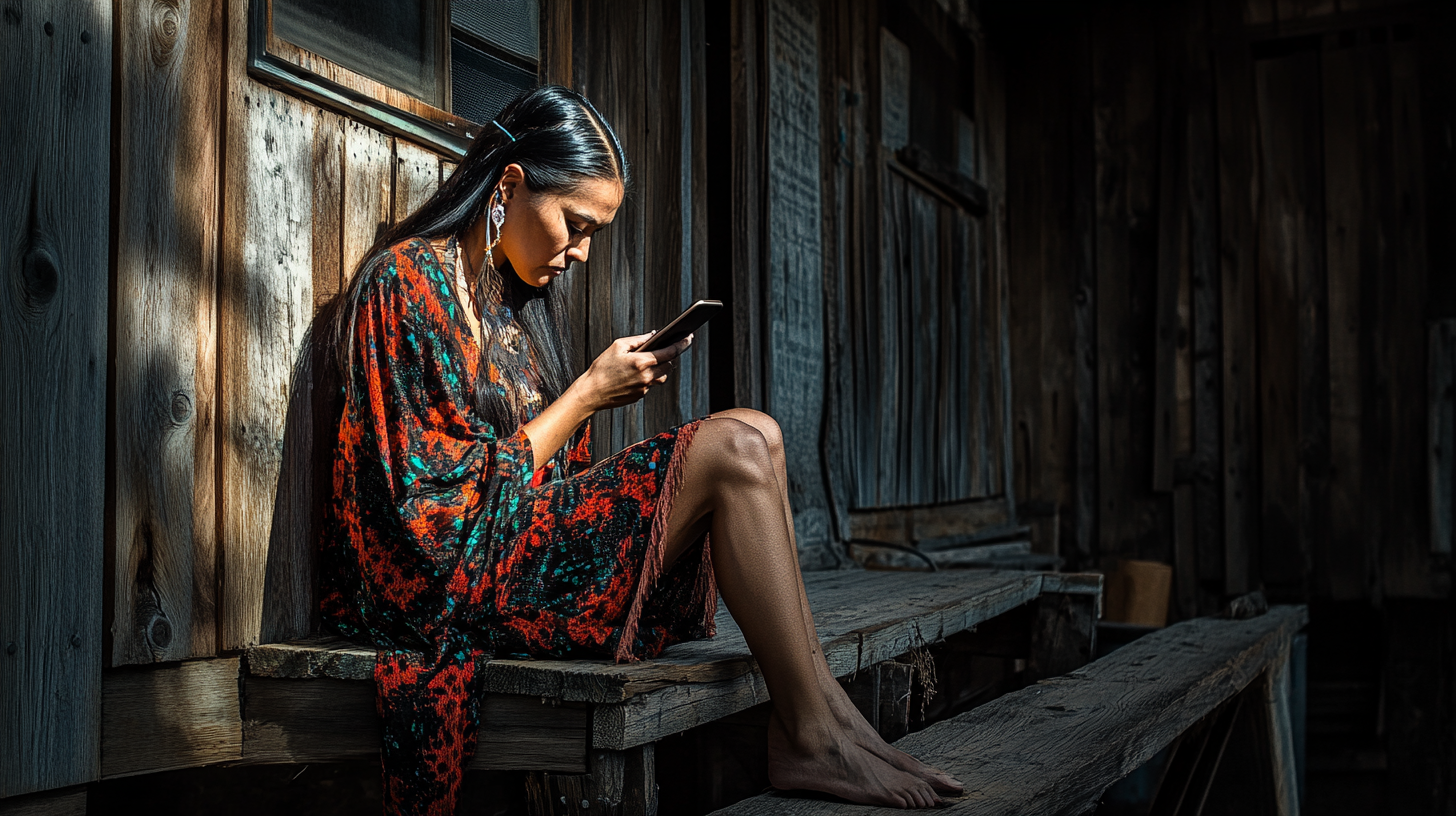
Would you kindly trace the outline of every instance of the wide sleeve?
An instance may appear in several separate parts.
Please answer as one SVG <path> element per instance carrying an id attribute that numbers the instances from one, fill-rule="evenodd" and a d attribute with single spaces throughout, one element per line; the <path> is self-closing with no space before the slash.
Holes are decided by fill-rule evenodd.
<path id="1" fill-rule="evenodd" d="M 523 430 L 503 438 L 474 412 L 470 392 L 471 365 L 464 359 L 459 324 L 450 318 L 455 303 L 437 269 L 422 269 L 417 256 L 397 251 L 389 262 L 371 267 L 355 322 L 341 447 L 355 452 L 354 469 L 365 517 L 372 516 L 359 532 L 366 540 L 360 565 L 378 610 L 409 618 L 416 635 L 433 640 L 432 623 L 442 623 L 457 600 L 451 588 L 458 569 L 477 547 L 490 547 L 492 521 L 502 503 L 529 485 L 534 454 Z"/>

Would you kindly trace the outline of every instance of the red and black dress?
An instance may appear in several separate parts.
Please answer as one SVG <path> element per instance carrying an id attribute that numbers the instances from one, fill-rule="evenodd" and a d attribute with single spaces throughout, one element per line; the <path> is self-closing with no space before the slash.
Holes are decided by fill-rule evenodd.
<path id="1" fill-rule="evenodd" d="M 349 639 L 379 648 L 374 674 L 383 724 L 384 801 L 386 814 L 453 813 L 464 768 L 476 745 L 483 664 L 493 655 L 633 659 L 654 656 L 669 644 L 713 635 L 717 597 L 706 543 L 661 571 L 665 524 L 680 476 L 681 459 L 698 424 L 694 421 L 644 440 L 591 467 L 585 436 L 570 451 L 563 466 L 533 471 L 533 451 L 522 429 L 504 437 L 473 410 L 471 396 L 481 357 L 442 263 L 425 241 L 411 238 L 362 268 L 364 293 L 354 329 L 320 555 L 321 609 L 324 619 Z"/>

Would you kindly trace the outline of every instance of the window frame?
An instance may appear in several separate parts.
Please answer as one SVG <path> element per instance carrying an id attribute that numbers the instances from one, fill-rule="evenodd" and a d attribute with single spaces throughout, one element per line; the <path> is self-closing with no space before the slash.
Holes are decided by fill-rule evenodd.
<path id="1" fill-rule="evenodd" d="M 396 136 L 402 136 L 448 156 L 463 158 L 480 125 L 363 75 L 278 37 L 272 27 L 272 0 L 249 0 L 247 74 L 262 82 L 296 94 L 323 107 L 351 117 Z M 449 0 L 434 0 L 444 8 L 441 17 L 442 54 L 440 77 L 446 107 L 451 103 Z M 542 2 L 540 30 L 544 36 L 548 3 Z M 546 61 L 537 60 L 537 79 L 540 83 Z"/>

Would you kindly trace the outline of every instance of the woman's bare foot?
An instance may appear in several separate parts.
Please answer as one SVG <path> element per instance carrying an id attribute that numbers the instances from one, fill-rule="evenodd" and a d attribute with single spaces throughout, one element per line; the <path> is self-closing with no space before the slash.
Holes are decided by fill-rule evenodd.
<path id="1" fill-rule="evenodd" d="M 898 769 L 921 778 L 930 783 L 937 793 L 959 795 L 964 792 L 963 784 L 947 773 L 926 764 L 912 756 L 886 743 L 876 730 L 869 724 L 849 699 L 837 680 L 821 678 L 821 685 L 830 708 L 839 724 L 852 741 L 860 747 Z"/>
<path id="2" fill-rule="evenodd" d="M 776 712 L 770 718 L 768 733 L 768 772 L 771 783 L 775 788 L 812 790 L 830 794 L 856 803 L 903 808 L 934 807 L 943 804 L 925 780 L 892 767 L 860 746 L 838 727 L 815 726 L 792 735 Z"/>

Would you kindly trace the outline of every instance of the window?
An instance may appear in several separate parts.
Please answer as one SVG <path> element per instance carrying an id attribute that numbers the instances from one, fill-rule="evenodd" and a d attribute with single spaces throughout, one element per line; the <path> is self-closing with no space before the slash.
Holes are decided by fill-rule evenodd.
<path id="1" fill-rule="evenodd" d="M 539 64 L 540 0 L 251 0 L 249 72 L 263 81 L 279 85 L 387 131 L 424 142 L 444 152 L 462 155 L 481 124 L 489 122 L 512 97 L 537 84 Z"/>

